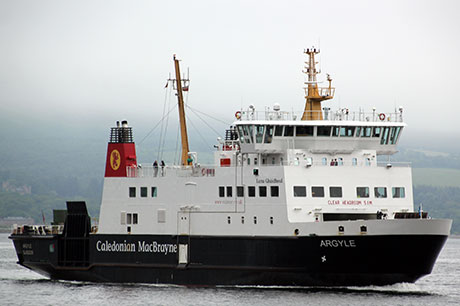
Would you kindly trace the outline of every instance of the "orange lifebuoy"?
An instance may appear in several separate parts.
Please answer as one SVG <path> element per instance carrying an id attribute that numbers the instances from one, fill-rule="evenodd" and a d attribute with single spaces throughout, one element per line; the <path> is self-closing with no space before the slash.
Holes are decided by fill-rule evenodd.
<path id="1" fill-rule="evenodd" d="M 238 110 L 235 114 L 236 119 L 238 119 L 238 121 L 241 117 L 241 112 L 239 111 Z"/>
<path id="2" fill-rule="evenodd" d="M 386 117 L 384 113 L 380 113 L 379 115 L 379 119 L 382 121 L 384 121 Z"/>

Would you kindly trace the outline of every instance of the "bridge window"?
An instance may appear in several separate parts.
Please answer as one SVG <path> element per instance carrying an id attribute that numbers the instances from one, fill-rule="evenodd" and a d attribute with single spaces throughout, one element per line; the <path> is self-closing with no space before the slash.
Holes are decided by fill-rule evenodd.
<path id="1" fill-rule="evenodd" d="M 284 131 L 284 136 L 289 137 L 293 136 L 294 134 L 294 127 L 292 126 L 285 126 Z"/>
<path id="2" fill-rule="evenodd" d="M 343 158 L 339 157 L 338 160 L 338 164 L 339 166 L 343 166 L 344 162 L 343 163 Z"/>
<path id="3" fill-rule="evenodd" d="M 273 126 L 269 125 L 267 125 L 266 128 L 265 136 L 264 141 L 264 143 L 270 143 L 272 142 L 273 130 L 274 130 Z"/>
<path id="4" fill-rule="evenodd" d="M 256 130 L 256 143 L 262 143 L 263 138 L 264 134 L 264 126 L 262 125 L 257 125 L 255 126 Z"/>
<path id="5" fill-rule="evenodd" d="M 332 130 L 332 136 L 337 137 L 339 136 L 340 132 L 340 127 L 333 127 Z"/>
<path id="6" fill-rule="evenodd" d="M 324 137 L 329 137 L 331 134 L 332 127 L 330 126 L 318 126 L 317 129 L 317 136 Z"/>
<path id="7" fill-rule="evenodd" d="M 304 186 L 294 186 L 293 189 L 294 197 L 306 197 L 306 187 Z"/>
<path id="8" fill-rule="evenodd" d="M 395 144 L 396 144 L 401 128 L 402 127 L 393 127 L 391 131 L 390 142 L 390 144 L 394 145 Z"/>
<path id="9" fill-rule="evenodd" d="M 265 186 L 259 186 L 259 197 L 267 197 L 267 187 Z"/>
<path id="10" fill-rule="evenodd" d="M 356 126 L 356 137 L 360 137 L 362 128 L 358 126 L 357 128 Z"/>
<path id="11" fill-rule="evenodd" d="M 357 166 L 357 158 L 352 158 L 352 166 Z"/>
<path id="12" fill-rule="evenodd" d="M 387 127 L 385 129 L 384 127 L 383 135 L 381 139 L 380 145 L 381 144 L 383 145 L 388 144 L 389 136 L 389 129 L 391 128 Z"/>
<path id="13" fill-rule="evenodd" d="M 148 194 L 147 189 L 147 187 L 141 187 L 140 190 L 140 196 L 143 197 L 147 197 L 147 192 Z"/>
<path id="14" fill-rule="evenodd" d="M 403 187 L 393 187 L 392 190 L 392 194 L 393 198 L 405 198 L 405 188 Z"/>
<path id="15" fill-rule="evenodd" d="M 324 197 L 324 187 L 322 186 L 313 186 L 311 187 L 312 191 L 312 197 Z"/>
<path id="16" fill-rule="evenodd" d="M 387 196 L 387 191 L 386 187 L 375 187 L 374 189 L 374 193 L 376 198 L 386 198 Z"/>
<path id="17" fill-rule="evenodd" d="M 246 143 L 253 143 L 253 126 L 251 125 L 243 125 L 243 130 L 245 138 Z"/>
<path id="18" fill-rule="evenodd" d="M 324 157 L 322 159 L 322 164 L 323 166 L 327 165 L 327 159 L 328 158 Z"/>
<path id="19" fill-rule="evenodd" d="M 238 134 L 239 134 L 239 138 L 241 143 L 244 143 L 245 141 L 244 135 L 243 128 L 242 126 L 237 126 Z"/>
<path id="20" fill-rule="evenodd" d="M 297 126 L 296 129 L 296 136 L 313 136 L 313 126 Z"/>
<path id="21" fill-rule="evenodd" d="M 275 136 L 282 136 L 283 134 L 283 126 L 275 126 Z"/>
<path id="22" fill-rule="evenodd" d="M 136 187 L 129 187 L 129 197 L 136 197 Z"/>
<path id="23" fill-rule="evenodd" d="M 272 197 L 279 197 L 279 186 L 270 186 L 271 196 Z"/>
<path id="24" fill-rule="evenodd" d="M 329 191 L 330 197 L 338 198 L 342 197 L 342 187 L 335 187 L 331 186 L 330 188 L 329 186 Z"/>
<path id="25" fill-rule="evenodd" d="M 363 127 L 362 130 L 361 137 L 371 137 L 372 131 L 372 127 Z"/>
<path id="26" fill-rule="evenodd" d="M 341 127 L 341 135 L 339 136 L 344 137 L 353 137 L 354 135 L 354 133 L 355 127 Z"/>
<path id="27" fill-rule="evenodd" d="M 380 137 L 382 129 L 381 127 L 374 127 L 373 133 L 373 137 Z"/>
<path id="28" fill-rule="evenodd" d="M 157 187 L 151 187 L 152 198 L 153 197 L 157 197 Z"/>
<path id="29" fill-rule="evenodd" d="M 357 187 L 357 197 L 360 198 L 368 198 L 369 196 L 369 187 Z"/>

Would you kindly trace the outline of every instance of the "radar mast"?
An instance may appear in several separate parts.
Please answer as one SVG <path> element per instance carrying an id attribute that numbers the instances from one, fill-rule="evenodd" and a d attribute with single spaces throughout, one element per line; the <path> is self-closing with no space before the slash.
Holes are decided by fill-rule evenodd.
<path id="1" fill-rule="evenodd" d="M 305 70 L 303 71 L 307 76 L 307 80 L 305 83 L 308 87 L 304 87 L 305 91 L 305 95 L 306 101 L 305 108 L 301 120 L 323 120 L 321 104 L 322 101 L 332 99 L 334 95 L 335 89 L 331 87 L 332 80 L 328 74 L 327 76 L 327 80 L 329 83 L 329 87 L 318 87 L 317 74 L 321 73 L 321 71 L 317 71 L 316 66 L 315 55 L 320 53 L 320 50 L 314 47 L 304 50 L 304 53 L 309 56 L 308 62 L 305 62 Z"/>

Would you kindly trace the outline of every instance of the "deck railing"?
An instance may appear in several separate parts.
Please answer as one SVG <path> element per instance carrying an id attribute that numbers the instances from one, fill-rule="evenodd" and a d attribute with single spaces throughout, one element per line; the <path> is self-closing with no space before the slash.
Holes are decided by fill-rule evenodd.
<path id="1" fill-rule="evenodd" d="M 312 114 L 312 117 L 316 117 L 320 112 L 323 116 L 323 120 L 336 121 L 349 121 L 372 122 L 403 122 L 402 109 L 392 112 L 381 112 L 375 111 L 371 112 L 357 111 L 350 111 L 347 109 L 332 110 L 326 109 L 322 111 L 307 111 L 307 114 Z M 303 112 L 275 111 L 268 109 L 264 111 L 248 110 L 241 111 L 240 121 L 261 120 L 294 120 L 292 121 L 301 120 Z"/>
<path id="2" fill-rule="evenodd" d="M 142 177 L 180 177 L 214 177 L 217 168 L 226 168 L 241 167 L 241 163 L 237 165 L 233 164 L 223 167 L 212 165 L 188 166 L 165 166 L 162 170 L 159 166 L 157 170 L 152 166 L 127 167 L 127 177 L 139 178 Z M 406 162 L 377 162 L 377 164 L 374 162 L 363 160 L 355 162 L 351 161 L 339 161 L 333 162 L 329 159 L 325 162 L 321 160 L 312 162 L 296 159 L 289 161 L 284 161 L 281 163 L 269 163 L 253 165 L 243 165 L 243 168 L 249 167 L 256 168 L 282 166 L 322 167 L 369 167 L 373 166 L 390 168 L 393 167 L 410 167 L 412 163 Z"/>

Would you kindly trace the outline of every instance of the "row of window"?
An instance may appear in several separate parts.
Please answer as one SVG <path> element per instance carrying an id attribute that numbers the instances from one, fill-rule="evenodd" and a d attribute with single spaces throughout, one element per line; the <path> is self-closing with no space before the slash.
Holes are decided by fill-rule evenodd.
<path id="1" fill-rule="evenodd" d="M 269 222 L 272 226 L 274 223 L 274 218 L 271 216 L 269 219 Z M 258 222 L 257 216 L 254 216 L 253 219 L 253 223 L 255 224 L 259 223 Z M 245 216 L 241 216 L 241 224 L 245 224 Z M 231 224 L 232 220 L 231 222 L 231 216 L 228 216 L 227 219 L 227 223 L 230 224 Z"/>
<path id="2" fill-rule="evenodd" d="M 140 197 L 149 197 L 148 192 L 148 187 L 140 187 Z M 136 187 L 129 187 L 129 196 L 130 198 L 134 198 L 136 197 L 137 189 Z M 150 197 L 157 197 L 157 187 L 151 187 L 150 190 Z"/>
<path id="3" fill-rule="evenodd" d="M 258 186 L 258 197 L 268 197 L 270 194 L 270 197 L 279 197 L 279 186 Z M 233 186 L 219 186 L 218 189 L 219 197 L 233 197 Z M 247 186 L 247 191 L 248 197 L 256 197 L 256 186 Z M 244 197 L 245 191 L 244 186 L 236 186 L 236 197 Z"/>
<path id="4" fill-rule="evenodd" d="M 381 139 L 380 144 L 396 144 L 398 138 L 401 131 L 401 127 L 372 127 L 350 126 L 294 126 L 288 125 L 284 126 L 280 125 L 276 126 L 270 125 L 238 125 L 237 128 L 241 143 L 271 143 L 273 136 L 278 137 L 306 137 L 310 136 L 327 137 L 348 137 L 379 138 Z"/>
<path id="5" fill-rule="evenodd" d="M 338 186 L 329 186 L 329 197 L 334 198 L 341 198 L 343 195 L 342 191 L 342 187 Z M 322 186 L 311 186 L 311 197 L 325 197 L 325 188 Z M 356 196 L 359 198 L 370 198 L 370 187 L 356 187 Z M 294 197 L 307 197 L 307 190 L 306 186 L 293 186 L 293 193 Z M 387 187 L 374 187 L 374 198 L 387 198 Z M 392 198 L 405 198 L 405 187 L 392 187 Z"/>

